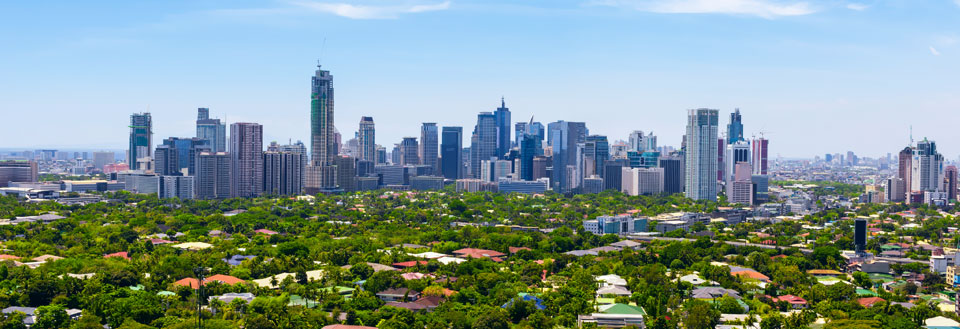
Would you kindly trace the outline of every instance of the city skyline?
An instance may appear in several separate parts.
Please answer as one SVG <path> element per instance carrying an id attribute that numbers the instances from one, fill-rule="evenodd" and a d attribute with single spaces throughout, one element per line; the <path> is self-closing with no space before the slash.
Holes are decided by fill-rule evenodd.
<path id="1" fill-rule="evenodd" d="M 104 16 L 136 13 L 107 23 L 65 21 L 40 27 L 22 18 L 40 9 L 30 4 L 4 4 L 2 12 L 10 13 L 0 38 L 11 41 L 11 51 L 0 54 L 0 69 L 9 79 L 0 82 L 1 107 L 28 111 L 5 111 L 5 116 L 18 123 L 39 120 L 38 111 L 47 111 L 42 123 L 52 129 L 70 129 L 78 121 L 95 128 L 68 140 L 37 135 L 29 145 L 17 136 L 28 133 L 28 125 L 15 125 L 0 133 L 6 148 L 47 148 L 124 149 L 126 117 L 135 112 L 152 112 L 155 138 L 193 136 L 196 108 L 209 108 L 227 123 L 254 122 L 264 125 L 264 141 L 309 140 L 309 125 L 304 123 L 304 110 L 310 106 L 303 83 L 317 59 L 338 78 L 337 128 L 344 137 L 352 135 L 361 116 L 371 116 L 384 123 L 378 126 L 377 142 L 386 147 L 418 133 L 421 122 L 437 122 L 438 126 L 473 127 L 476 113 L 496 110 L 500 96 L 506 98 L 516 123 L 534 115 L 543 123 L 557 121 L 586 122 L 591 134 L 607 135 L 611 142 L 624 139 L 633 130 L 654 131 L 663 145 L 679 146 L 685 110 L 703 107 L 721 110 L 721 128 L 728 112 L 741 108 L 746 139 L 762 131 L 776 141 L 770 157 L 808 157 L 850 150 L 872 158 L 891 152 L 889 145 L 907 145 L 911 125 L 916 139 L 953 140 L 960 137 L 947 120 L 921 120 L 960 109 L 956 81 L 957 31 L 948 24 L 960 7 L 947 0 L 921 3 L 888 2 L 815 4 L 796 7 L 794 1 L 734 1 L 730 8 L 655 7 L 629 6 L 627 1 L 534 3 L 521 6 L 504 3 L 438 2 L 384 2 L 379 5 L 354 5 L 354 14 L 273 2 L 136 5 L 100 8 L 94 3 L 80 12 L 101 10 Z M 425 40 L 455 41 L 455 33 L 435 29 L 453 23 L 467 35 L 479 37 L 475 45 L 457 47 Z M 64 3 L 48 12 L 52 17 L 69 16 L 79 4 Z M 507 23 L 482 32 L 469 24 L 487 19 Z M 671 27 L 686 44 L 656 36 L 655 31 Z M 163 46 L 197 46 L 186 58 Z M 258 43 L 273 39 L 274 51 L 248 51 Z M 945 143 L 941 152 L 954 160 L 960 148 Z M 212 45 L 204 44 L 211 36 L 240 27 Z M 896 14 L 937 10 L 944 14 L 915 17 Z M 752 11 L 739 4 L 748 2 L 762 4 Z M 701 53 L 692 51 L 709 45 L 715 52 Z M 63 97 L 43 97 L 53 88 Z M 75 32 L 65 32 L 69 23 L 78 23 Z M 656 3 L 698 3 L 694 1 L 652 1 Z M 896 17 L 878 29 L 873 24 Z M 56 62 L 73 63 L 64 71 Z M 74 44 L 56 38 L 77 38 Z M 65 81 L 83 86 L 66 88 Z M 417 11 L 400 10 L 418 4 Z M 530 23 L 510 23 L 520 17 Z M 262 78 L 240 79 L 254 73 Z M 876 137 L 860 138 L 873 130 Z M 724 28 L 704 30 L 720 23 Z"/>

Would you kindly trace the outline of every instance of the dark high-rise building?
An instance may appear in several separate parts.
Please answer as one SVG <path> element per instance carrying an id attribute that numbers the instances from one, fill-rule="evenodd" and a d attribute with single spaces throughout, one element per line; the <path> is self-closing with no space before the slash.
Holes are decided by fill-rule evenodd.
<path id="1" fill-rule="evenodd" d="M 231 197 L 254 197 L 261 194 L 263 187 L 263 164 L 262 126 L 255 123 L 235 123 L 230 126 L 230 133 L 231 177 Z"/>
<path id="2" fill-rule="evenodd" d="M 377 160 L 376 156 L 375 127 L 374 121 L 372 117 L 363 116 L 360 121 L 358 135 L 358 142 L 359 150 L 357 159 L 362 160 L 367 160 L 373 162 Z"/>
<path id="3" fill-rule="evenodd" d="M 533 173 L 532 179 L 535 180 L 542 178 L 547 178 L 551 177 L 550 173 L 547 168 L 551 166 L 551 159 L 545 156 L 535 156 L 533 160 Z"/>
<path id="4" fill-rule="evenodd" d="M 598 135 L 592 135 L 585 138 L 584 151 L 583 177 L 587 177 L 594 175 L 605 178 L 604 165 L 609 158 L 609 144 L 606 136 Z"/>
<path id="5" fill-rule="evenodd" d="M 510 131 L 511 117 L 510 109 L 505 106 L 505 100 L 502 97 L 501 102 L 501 107 L 497 108 L 495 113 L 496 135 L 496 155 L 498 159 L 504 159 L 504 158 L 511 148 L 511 135 Z"/>
<path id="6" fill-rule="evenodd" d="M 443 177 L 450 179 L 459 179 L 464 177 L 463 173 L 462 148 L 463 131 L 462 127 L 446 126 L 442 128 L 441 155 Z"/>
<path id="7" fill-rule="evenodd" d="M 421 164 L 433 167 L 435 172 L 439 172 L 439 160 L 438 156 L 439 136 L 439 132 L 436 123 L 423 123 L 421 129 L 421 135 L 418 152 L 419 159 Z"/>
<path id="8" fill-rule="evenodd" d="M 664 188 L 663 192 L 666 194 L 684 193 L 684 176 L 683 159 L 679 157 L 664 156 L 659 158 L 659 167 L 664 169 Z"/>
<path id="9" fill-rule="evenodd" d="M 337 170 L 336 179 L 337 177 L 337 187 L 345 192 L 357 191 L 356 172 L 356 167 L 355 158 L 347 156 L 337 156 L 335 159 L 334 164 Z"/>
<path id="10" fill-rule="evenodd" d="M 36 162 L 32 161 L 9 160 L 0 161 L 0 187 L 8 187 L 10 182 L 38 182 L 38 166 Z"/>
<path id="11" fill-rule="evenodd" d="M 571 182 L 569 173 L 577 171 L 579 165 L 577 156 L 578 146 L 584 143 L 587 135 L 587 130 L 584 122 L 576 122 L 559 121 L 548 124 L 548 129 L 551 139 L 550 144 L 552 145 L 553 153 L 552 157 L 553 169 L 551 180 L 554 190 L 560 193 L 569 192 L 571 188 L 575 186 L 576 182 Z"/>
<path id="12" fill-rule="evenodd" d="M 734 110 L 736 111 L 730 114 L 730 121 L 727 127 L 727 143 L 731 144 L 745 140 L 743 134 L 743 127 L 741 115 L 738 108 Z"/>
<path id="13" fill-rule="evenodd" d="M 333 78 L 329 71 L 324 70 L 318 65 L 315 74 L 312 78 L 311 99 L 311 165 L 318 166 L 330 165 L 338 147 L 335 143 L 334 132 L 335 134 L 334 119 L 334 90 L 332 82 Z"/>
<path id="14" fill-rule="evenodd" d="M 867 223 L 866 219 L 856 219 L 855 222 L 854 236 L 855 252 L 859 254 L 864 253 L 866 245 L 866 239 Z"/>
<path id="15" fill-rule="evenodd" d="M 478 116 L 478 120 L 471 137 L 470 158 L 470 173 L 472 178 L 480 178 L 480 165 L 482 160 L 487 160 L 498 157 L 497 152 L 497 122 L 493 113 L 487 112 L 481 112 Z"/>
<path id="16" fill-rule="evenodd" d="M 622 191 L 622 168 L 629 167 L 628 159 L 615 159 L 605 161 L 604 166 L 604 190 Z"/>
<path id="17" fill-rule="evenodd" d="M 197 174 L 195 180 L 195 191 L 197 199 L 225 199 L 230 197 L 231 181 L 231 159 L 229 154 L 224 152 L 202 152 L 197 155 Z"/>
<path id="18" fill-rule="evenodd" d="M 296 195 L 301 193 L 303 180 L 302 176 L 305 170 L 303 158 L 306 156 L 298 152 L 267 151 L 263 153 L 263 168 L 264 172 L 263 177 L 263 189 L 264 193 L 276 195 Z"/>
<path id="19" fill-rule="evenodd" d="M 518 172 L 521 180 L 528 181 L 534 180 L 534 159 L 537 155 L 537 141 L 535 136 L 528 133 L 523 133 L 518 141 L 520 150 L 519 155 L 519 163 L 520 163 Z"/>
<path id="20" fill-rule="evenodd" d="M 688 119 L 686 131 L 685 192 L 687 197 L 696 200 L 716 200 L 717 192 L 718 166 L 718 158 L 720 151 L 718 147 L 718 110 L 702 108 L 688 111 Z"/>
<path id="21" fill-rule="evenodd" d="M 204 151 L 213 152 L 209 144 L 209 140 L 198 138 L 184 138 L 170 137 L 162 141 L 162 144 L 157 147 L 154 156 L 154 169 L 156 173 L 165 176 L 171 176 L 184 175 L 182 171 L 186 170 L 185 176 L 194 176 L 196 172 L 195 163 L 197 154 Z"/>
<path id="22" fill-rule="evenodd" d="M 376 159 L 375 164 L 378 165 L 382 164 L 386 164 L 387 160 L 387 155 L 386 148 L 382 146 L 378 145 L 376 147 Z"/>
<path id="23" fill-rule="evenodd" d="M 957 200 L 958 176 L 958 168 L 952 165 L 945 168 L 944 173 L 944 184 L 948 196 L 948 200 Z"/>
<path id="24" fill-rule="evenodd" d="M 137 161 L 142 158 L 148 158 L 152 156 L 152 118 L 150 113 L 135 113 L 130 116 L 130 130 L 128 154 L 128 165 L 131 170 L 141 170 L 149 168 L 141 168 L 140 163 Z"/>
<path id="25" fill-rule="evenodd" d="M 198 117 L 196 123 L 196 138 L 207 140 L 210 148 L 211 152 L 226 152 L 226 124 L 219 119 L 209 119 L 209 108 L 198 108 Z"/>
<path id="26" fill-rule="evenodd" d="M 909 204 L 910 201 L 909 196 L 912 186 L 911 178 L 912 174 L 912 170 L 913 148 L 908 146 L 898 153 L 898 177 L 903 180 L 905 196 L 905 198 Z"/>
<path id="27" fill-rule="evenodd" d="M 400 145 L 400 164 L 405 165 L 420 165 L 420 160 L 418 155 L 419 147 L 417 139 L 414 137 L 404 137 Z"/>

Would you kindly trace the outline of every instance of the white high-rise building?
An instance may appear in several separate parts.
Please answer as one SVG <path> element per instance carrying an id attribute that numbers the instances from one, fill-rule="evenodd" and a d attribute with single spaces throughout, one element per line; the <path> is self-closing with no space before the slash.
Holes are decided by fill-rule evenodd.
<path id="1" fill-rule="evenodd" d="M 936 142 L 925 139 L 919 142 L 914 150 L 911 163 L 911 191 L 916 192 L 936 192 L 941 190 L 943 179 L 943 156 L 936 151 Z"/>
<path id="2" fill-rule="evenodd" d="M 664 181 L 664 168 L 631 168 L 625 167 L 621 169 L 621 191 L 631 196 L 642 195 L 651 195 L 663 193 Z"/>
<path id="3" fill-rule="evenodd" d="M 696 200 L 716 200 L 717 193 L 718 151 L 718 110 L 702 108 L 688 111 L 688 121 L 686 129 L 686 171 L 685 175 L 686 197 Z"/>
<path id="4" fill-rule="evenodd" d="M 742 162 L 751 164 L 752 165 L 750 153 L 751 148 L 749 143 L 745 141 L 739 141 L 726 145 L 723 159 L 724 163 L 724 183 L 729 185 L 734 179 L 736 173 L 735 171 L 737 164 Z"/>
<path id="5" fill-rule="evenodd" d="M 736 173 L 727 186 L 727 198 L 729 203 L 738 203 L 748 205 L 753 204 L 752 173 L 751 165 L 747 162 L 738 162 L 734 168 Z"/>

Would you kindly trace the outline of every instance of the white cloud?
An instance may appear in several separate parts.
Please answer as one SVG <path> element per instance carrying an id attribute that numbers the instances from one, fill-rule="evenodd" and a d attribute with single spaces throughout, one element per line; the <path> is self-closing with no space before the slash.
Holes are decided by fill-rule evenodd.
<path id="1" fill-rule="evenodd" d="M 958 6 L 960 6 L 960 0 L 954 0 L 954 3 Z"/>
<path id="2" fill-rule="evenodd" d="M 846 8 L 857 11 L 862 11 L 869 8 L 869 6 L 865 4 L 857 3 L 850 3 L 846 5 Z M 960 0 L 956 0 L 956 1 L 960 1 Z"/>
<path id="3" fill-rule="evenodd" d="M 932 46 L 930 46 L 929 49 L 932 55 L 936 56 L 940 56 L 941 54 L 937 49 Z"/>
<path id="4" fill-rule="evenodd" d="M 798 16 L 811 14 L 817 11 L 806 2 L 790 1 L 758 0 L 595 0 L 587 4 L 630 8 L 642 11 L 661 13 L 696 14 L 723 14 L 756 16 L 769 19 L 786 16 Z"/>
<path id="5" fill-rule="evenodd" d="M 448 9 L 451 5 L 451 1 L 429 4 L 416 4 L 380 5 L 368 5 L 309 1 L 307 2 L 295 2 L 292 4 L 308 9 L 354 19 L 391 19 L 398 18 L 401 14 L 419 13 L 444 10 Z"/>

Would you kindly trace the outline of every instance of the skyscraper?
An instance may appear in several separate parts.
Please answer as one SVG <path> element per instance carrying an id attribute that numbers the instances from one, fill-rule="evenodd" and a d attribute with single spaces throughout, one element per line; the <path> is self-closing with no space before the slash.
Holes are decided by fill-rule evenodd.
<path id="1" fill-rule="evenodd" d="M 548 124 L 548 133 L 552 138 L 551 142 L 553 154 L 553 168 L 551 180 L 554 190 L 560 193 L 564 193 L 577 186 L 578 182 L 569 180 L 570 173 L 583 168 L 578 168 L 578 146 L 582 146 L 588 133 L 584 122 L 575 122 L 559 121 Z"/>
<path id="2" fill-rule="evenodd" d="M 231 183 L 230 179 L 231 171 L 231 159 L 229 154 L 224 152 L 201 152 L 197 157 L 197 173 L 195 181 L 195 188 L 196 198 L 201 199 L 225 199 L 230 197 L 230 193 Z"/>
<path id="3" fill-rule="evenodd" d="M 232 197 L 254 197 L 261 194 L 263 187 L 263 167 L 262 126 L 255 123 L 235 123 L 230 126 L 230 133 L 231 177 L 231 186 L 230 191 Z"/>
<path id="4" fill-rule="evenodd" d="M 363 160 L 367 160 L 372 162 L 376 161 L 375 125 L 372 117 L 364 116 L 360 119 L 358 134 L 358 142 L 359 146 L 358 159 Z"/>
<path id="5" fill-rule="evenodd" d="M 209 119 L 209 108 L 198 108 L 198 117 L 196 123 L 196 137 L 202 139 L 207 140 L 210 147 L 211 152 L 226 152 L 226 125 L 219 119 Z"/>
<path id="6" fill-rule="evenodd" d="M 501 100 L 501 107 L 497 108 L 495 113 L 496 135 L 496 156 L 500 159 L 504 159 L 507 153 L 511 148 L 511 135 L 510 131 L 511 119 L 511 114 L 509 108 L 506 107 L 503 97 Z"/>
<path id="7" fill-rule="evenodd" d="M 303 180 L 302 176 L 304 171 L 304 154 L 297 152 L 278 151 L 269 151 L 263 153 L 263 189 L 264 193 L 276 195 L 296 195 L 301 193 Z"/>
<path id="8" fill-rule="evenodd" d="M 462 127 L 446 126 L 442 128 L 441 156 L 443 177 L 450 179 L 458 179 L 463 178 L 462 146 L 463 132 Z"/>
<path id="9" fill-rule="evenodd" d="M 733 182 L 738 169 L 737 165 L 740 163 L 749 163 L 753 160 L 750 155 L 751 145 L 744 141 L 738 141 L 738 142 L 726 145 L 723 159 L 724 173 L 723 182 L 729 185 L 729 184 Z M 752 172 L 747 174 L 752 174 Z"/>
<path id="10" fill-rule="evenodd" d="M 334 158 L 334 165 L 337 167 L 336 182 L 338 188 L 345 192 L 349 192 L 356 191 L 357 187 L 356 170 L 356 162 L 355 158 L 347 156 L 339 156 L 339 155 Z"/>
<path id="11" fill-rule="evenodd" d="M 149 159 L 152 155 L 152 118 L 150 113 L 135 113 L 130 116 L 130 130 L 128 154 L 128 164 L 131 170 L 143 170 L 149 168 L 143 168 L 138 160 L 143 159 Z"/>
<path id="12" fill-rule="evenodd" d="M 592 174 L 604 178 L 605 177 L 604 164 L 609 158 L 609 144 L 606 136 L 598 135 L 593 135 L 585 137 L 584 152 L 583 177 L 590 177 Z"/>
<path id="13" fill-rule="evenodd" d="M 916 192 L 939 192 L 942 186 L 943 156 L 937 152 L 936 146 L 936 142 L 925 139 L 918 142 L 911 161 L 911 191 Z"/>
<path id="14" fill-rule="evenodd" d="M 518 171 L 521 180 L 528 181 L 534 180 L 534 169 L 533 167 L 534 159 L 537 155 L 537 146 L 538 142 L 535 135 L 530 134 L 529 131 L 525 131 L 518 140 L 520 152 L 520 157 L 519 161 L 520 165 Z"/>
<path id="15" fill-rule="evenodd" d="M 946 167 L 944 171 L 944 187 L 948 196 L 948 200 L 957 200 L 958 176 L 958 168 L 952 165 Z"/>
<path id="16" fill-rule="evenodd" d="M 196 156 L 199 152 L 206 151 L 213 152 L 208 144 L 209 140 L 198 138 L 184 138 L 170 137 L 162 141 L 162 144 L 157 147 L 154 156 L 155 165 L 154 170 L 161 175 L 177 175 L 194 176 L 196 172 L 195 164 L 196 160 Z M 182 173 L 186 170 L 186 174 Z"/>
<path id="17" fill-rule="evenodd" d="M 324 70 L 318 65 L 315 74 L 312 78 L 311 99 L 311 164 L 314 166 L 321 166 L 330 165 L 338 147 L 335 143 L 334 132 L 335 134 L 334 119 L 334 90 L 332 82 L 333 78 L 329 71 Z"/>
<path id="18" fill-rule="evenodd" d="M 913 148 L 909 146 L 906 147 L 898 153 L 898 177 L 901 178 L 904 186 L 904 197 L 909 204 L 909 196 L 912 186 L 911 175 L 912 177 L 912 168 Z"/>
<path id="19" fill-rule="evenodd" d="M 727 127 L 727 144 L 733 144 L 745 140 L 743 136 L 743 127 L 741 115 L 737 107 L 734 112 L 730 114 L 730 121 Z"/>
<path id="20" fill-rule="evenodd" d="M 473 178 L 480 178 L 480 164 L 482 160 L 488 160 L 492 157 L 498 157 L 497 152 L 497 130 L 496 119 L 493 113 L 487 112 L 482 112 L 478 114 L 478 120 L 471 137 L 470 160 L 471 164 L 470 169 L 470 173 Z"/>
<path id="21" fill-rule="evenodd" d="M 93 153 L 94 163 L 94 167 L 102 171 L 106 165 L 115 163 L 115 152 L 110 152 L 102 151 Z"/>
<path id="22" fill-rule="evenodd" d="M 38 164 L 34 161 L 30 160 L 26 161 L 16 160 L 4 160 L 0 162 L 0 187 L 7 187 L 10 182 L 38 182 Z"/>
<path id="23" fill-rule="evenodd" d="M 752 155 L 753 159 L 752 162 L 754 174 L 759 175 L 768 175 L 768 140 L 762 137 L 753 140 L 752 145 Z"/>
<path id="24" fill-rule="evenodd" d="M 664 169 L 664 193 L 670 194 L 683 193 L 684 181 L 683 158 L 676 156 L 664 156 L 659 158 L 659 167 Z"/>
<path id="25" fill-rule="evenodd" d="M 419 148 L 417 140 L 415 137 L 404 137 L 400 145 L 400 164 L 405 165 L 416 165 L 420 164 L 420 160 L 418 154 Z"/>
<path id="26" fill-rule="evenodd" d="M 433 167 L 433 173 L 439 173 L 439 161 L 438 157 L 439 137 L 437 123 L 423 123 L 421 129 L 421 134 L 418 154 L 421 164 Z"/>
<path id="27" fill-rule="evenodd" d="M 718 110 L 702 108 L 688 111 L 688 120 L 686 130 L 686 158 L 685 163 L 686 167 L 685 182 L 687 197 L 696 200 L 705 200 L 716 201 L 717 187 L 716 177 L 718 170 Z"/>
<path id="28" fill-rule="evenodd" d="M 644 140 L 645 135 L 644 135 L 643 131 L 635 130 L 629 134 L 629 138 L 630 151 L 636 151 L 640 153 L 646 150 Z"/>

